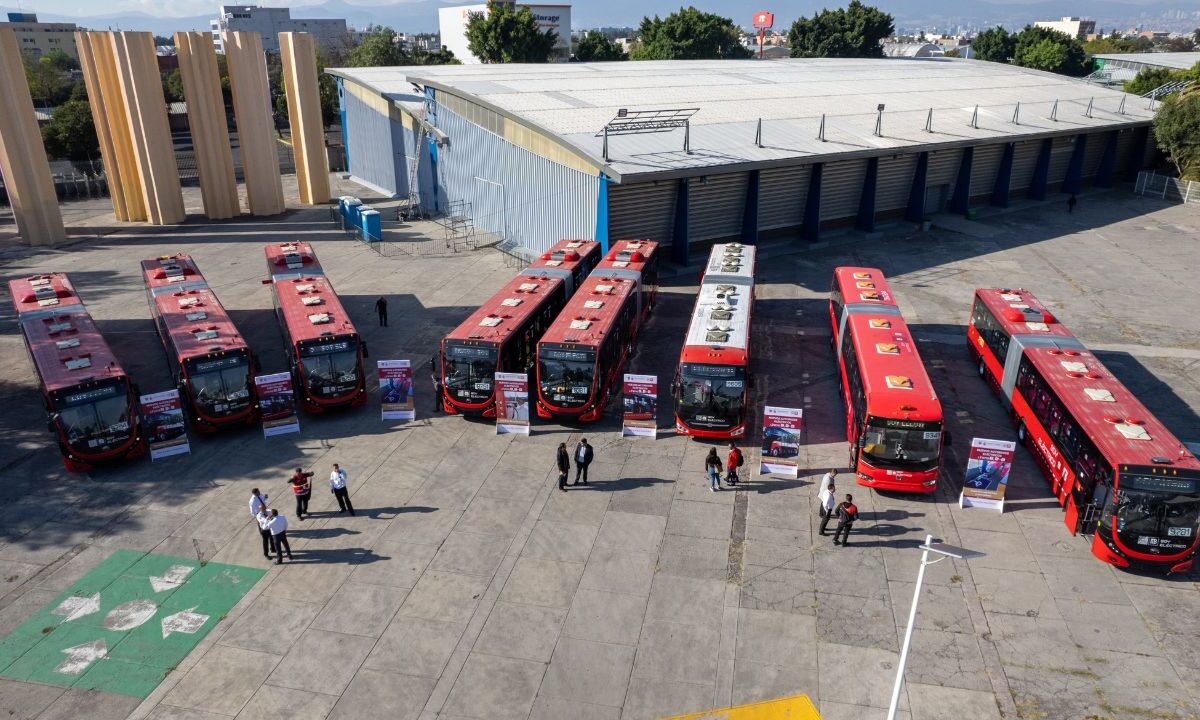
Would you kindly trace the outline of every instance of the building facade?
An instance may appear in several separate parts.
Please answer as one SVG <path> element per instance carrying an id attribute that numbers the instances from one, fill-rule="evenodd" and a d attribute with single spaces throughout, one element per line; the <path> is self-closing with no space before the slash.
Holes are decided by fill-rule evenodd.
<path id="1" fill-rule="evenodd" d="M 1053 21 L 1036 21 L 1035 26 L 1058 31 L 1083 41 L 1090 35 L 1095 34 L 1096 28 L 1095 21 L 1078 17 L 1064 17 L 1059 20 Z"/>
<path id="2" fill-rule="evenodd" d="M 469 51 L 466 34 L 469 13 L 486 13 L 489 7 L 486 3 L 439 8 L 439 27 L 441 44 L 453 52 L 455 57 L 464 64 L 480 64 L 480 60 Z M 571 5 L 566 5 L 521 3 L 518 5 L 529 7 L 539 27 L 543 30 L 551 30 L 558 36 L 551 58 L 551 62 L 569 62 L 571 55 Z"/>
<path id="3" fill-rule="evenodd" d="M 239 31 L 259 33 L 262 37 L 264 51 L 270 54 L 279 54 L 278 32 L 303 32 L 311 34 L 319 48 L 340 48 L 351 43 L 353 36 L 344 19 L 295 19 L 290 16 L 290 9 L 282 7 L 239 6 L 221 5 L 218 17 L 210 23 L 214 46 L 218 53 L 224 53 L 224 48 L 221 33 Z"/>
<path id="4" fill-rule="evenodd" d="M 35 13 L 7 13 L 7 21 L 0 25 L 14 30 L 21 52 L 36 58 L 56 50 L 64 52 L 74 60 L 78 61 L 78 52 L 75 44 L 74 33 L 80 29 L 75 23 L 55 23 L 39 22 Z"/>

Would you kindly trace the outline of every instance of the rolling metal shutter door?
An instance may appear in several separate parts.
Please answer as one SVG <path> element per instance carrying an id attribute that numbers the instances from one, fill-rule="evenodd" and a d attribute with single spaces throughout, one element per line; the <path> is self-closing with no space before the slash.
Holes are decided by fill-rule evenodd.
<path id="1" fill-rule="evenodd" d="M 1064 181 L 1066 173 L 1074 147 L 1074 136 L 1054 137 L 1048 177 L 1049 187 L 1056 188 Z"/>
<path id="2" fill-rule="evenodd" d="M 1095 176 L 1098 170 L 1105 149 L 1110 140 L 1110 132 L 1101 132 L 1099 133 L 1093 133 L 1088 135 L 1083 170 L 1083 177 L 1087 178 L 1091 178 Z"/>
<path id="3" fill-rule="evenodd" d="M 1004 144 L 977 146 L 974 151 L 971 181 L 970 196 L 975 197 L 990 194 L 994 187 L 997 174 L 1004 151 Z"/>
<path id="4" fill-rule="evenodd" d="M 760 178 L 759 231 L 800 226 L 802 222 L 807 190 L 811 174 L 811 166 L 798 166 L 796 167 L 776 168 L 761 171 Z"/>
<path id="5" fill-rule="evenodd" d="M 647 239 L 670 244 L 673 232 L 673 222 L 678 180 L 668 180 L 657 183 L 639 183 L 627 185 L 615 184 L 608 187 L 609 235 L 613 241 L 620 239 Z"/>
<path id="6" fill-rule="evenodd" d="M 952 191 L 957 179 L 958 172 L 961 161 L 961 150 L 955 149 L 929 153 L 927 186 L 948 185 Z"/>
<path id="7" fill-rule="evenodd" d="M 904 155 L 897 157 L 879 158 L 876 199 L 876 212 L 883 212 L 906 208 L 918 159 L 917 155 Z"/>
<path id="8" fill-rule="evenodd" d="M 1137 133 L 1131 129 L 1125 129 L 1120 132 L 1117 153 L 1117 163 L 1115 167 L 1115 177 L 1118 179 L 1123 179 L 1123 175 L 1129 166 L 1131 159 L 1131 154 L 1134 150 L 1134 143 Z"/>
<path id="9" fill-rule="evenodd" d="M 707 181 L 691 180 L 689 187 L 689 216 L 688 221 L 689 241 L 694 242 L 737 236 L 741 235 L 743 214 L 748 182 L 748 173 L 729 173 L 707 176 Z"/>
<path id="10" fill-rule="evenodd" d="M 857 213 L 867 161 L 863 159 L 829 163 L 825 164 L 822 174 L 821 221 L 827 220 L 854 217 Z"/>
<path id="11" fill-rule="evenodd" d="M 1023 192 L 1031 187 L 1042 140 L 1028 140 L 1016 143 L 1010 189 L 1010 194 L 1015 194 L 1019 191 Z"/>

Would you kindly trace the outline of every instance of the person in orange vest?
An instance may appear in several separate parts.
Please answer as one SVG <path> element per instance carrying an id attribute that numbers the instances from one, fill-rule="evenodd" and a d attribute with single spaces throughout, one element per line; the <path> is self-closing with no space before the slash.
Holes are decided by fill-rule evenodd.
<path id="1" fill-rule="evenodd" d="M 315 473 L 311 472 L 304 472 L 303 469 L 298 467 L 290 480 L 292 488 L 296 501 L 296 510 L 297 518 L 302 521 L 304 520 L 304 515 L 308 513 L 308 503 L 311 496 L 311 479 Z"/>
<path id="2" fill-rule="evenodd" d="M 737 471 L 743 463 L 742 453 L 736 446 L 735 442 L 730 442 L 726 468 L 726 482 L 730 485 L 736 485 L 739 479 Z"/>

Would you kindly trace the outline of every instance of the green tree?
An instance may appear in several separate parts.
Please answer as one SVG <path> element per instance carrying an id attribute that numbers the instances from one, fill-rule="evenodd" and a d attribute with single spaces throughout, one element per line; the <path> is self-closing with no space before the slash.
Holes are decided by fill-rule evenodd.
<path id="1" fill-rule="evenodd" d="M 1136 52 L 1133 42 L 1123 37 L 1113 37 L 1098 37 L 1097 39 L 1085 42 L 1083 45 L 1085 53 L 1089 55 L 1102 54 L 1119 54 Z"/>
<path id="2" fill-rule="evenodd" d="M 1170 37 L 1154 43 L 1156 50 L 1163 52 L 1193 52 L 1196 48 L 1196 44 L 1191 36 L 1183 36 L 1181 37 Z"/>
<path id="3" fill-rule="evenodd" d="M 1138 73 L 1133 79 L 1124 82 L 1123 89 L 1126 93 L 1142 96 L 1172 80 L 1175 73 L 1167 68 L 1148 68 Z"/>
<path id="4" fill-rule="evenodd" d="M 414 65 L 458 65 L 463 63 L 454 56 L 452 51 L 443 46 L 438 50 L 430 52 L 420 47 L 414 48 L 409 56 L 409 64 Z"/>
<path id="5" fill-rule="evenodd" d="M 74 70 L 78 70 L 80 67 L 78 62 L 69 56 L 66 52 L 56 49 L 44 54 L 39 58 L 39 62 L 48 64 L 60 72 L 68 72 Z"/>
<path id="6" fill-rule="evenodd" d="M 801 17 L 794 22 L 788 34 L 792 57 L 883 58 L 882 40 L 893 34 L 894 25 L 892 16 L 872 6 L 863 5 L 859 0 L 853 0 L 845 9 L 823 10 L 810 19 Z"/>
<path id="7" fill-rule="evenodd" d="M 87 160 L 97 158 L 99 151 L 99 145 L 89 105 L 86 101 L 70 100 L 58 106 L 48 124 L 42 128 L 43 141 L 48 156 L 53 159 Z"/>
<path id="8" fill-rule="evenodd" d="M 1081 76 L 1087 74 L 1087 61 L 1082 45 L 1077 38 L 1051 29 L 1028 25 L 1014 36 L 1015 44 L 1012 61 L 1015 65 L 1072 76 Z"/>
<path id="9" fill-rule="evenodd" d="M 399 66 L 407 64 L 407 58 L 398 42 L 395 31 L 388 27 L 371 26 L 362 41 L 349 52 L 348 65 L 352 67 L 366 67 Z"/>
<path id="10" fill-rule="evenodd" d="M 1155 138 L 1159 147 L 1164 151 L 1175 166 L 1182 179 L 1200 180 L 1200 93 L 1188 93 L 1167 98 L 1156 113 L 1153 126 Z"/>
<path id="11" fill-rule="evenodd" d="M 26 76 L 32 98 L 35 106 L 47 107 L 56 105 L 60 102 L 65 91 L 69 92 L 63 72 L 54 67 L 53 63 L 40 61 L 27 55 L 24 57 Z"/>
<path id="12" fill-rule="evenodd" d="M 598 32 L 588 32 L 580 38 L 575 54 L 578 61 L 584 62 L 628 60 L 628 54 L 606 36 Z"/>
<path id="13" fill-rule="evenodd" d="M 633 60 L 710 59 L 740 59 L 752 57 L 752 52 L 740 43 L 741 30 L 728 18 L 698 10 L 694 7 L 686 7 L 661 19 L 657 15 L 652 19 L 644 16 L 639 29 L 639 42 L 632 54 Z"/>
<path id="14" fill-rule="evenodd" d="M 168 73 L 163 75 L 162 78 L 163 91 L 166 102 L 171 103 L 184 101 L 184 90 L 180 70 L 177 68 Z"/>
<path id="15" fill-rule="evenodd" d="M 489 2 L 487 12 L 472 12 L 468 14 L 466 35 L 470 52 L 485 63 L 544 63 L 548 61 L 557 41 L 557 34 L 552 30 L 540 30 L 529 6 L 518 6 L 501 2 Z"/>
<path id="16" fill-rule="evenodd" d="M 1015 46 L 1015 38 L 1002 25 L 994 28 L 980 32 L 974 39 L 971 45 L 976 59 L 995 62 L 1008 63 L 1014 54 Z"/>

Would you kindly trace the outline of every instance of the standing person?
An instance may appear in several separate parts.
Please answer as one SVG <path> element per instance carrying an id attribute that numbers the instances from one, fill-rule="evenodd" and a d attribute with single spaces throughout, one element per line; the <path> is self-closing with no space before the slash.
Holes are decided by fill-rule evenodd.
<path id="1" fill-rule="evenodd" d="M 559 473 L 558 484 L 559 489 L 565 492 L 570 466 L 570 457 L 564 442 L 559 444 L 556 455 L 556 462 Z"/>
<path id="2" fill-rule="evenodd" d="M 288 540 L 286 534 L 288 526 L 286 517 L 279 514 L 277 509 L 270 509 L 270 519 L 267 524 L 275 548 L 277 564 L 282 564 L 283 560 L 283 552 L 286 551 L 289 562 L 293 559 Z"/>
<path id="3" fill-rule="evenodd" d="M 256 517 L 259 513 L 264 512 L 267 508 L 267 500 L 268 496 L 264 494 L 260 494 L 259 488 L 252 488 L 251 495 L 249 502 L 249 506 L 252 517 Z"/>
<path id="4" fill-rule="evenodd" d="M 722 466 L 715 447 L 710 449 L 705 461 L 705 470 L 710 482 L 710 492 L 716 492 L 719 488 L 719 483 Z"/>
<path id="5" fill-rule="evenodd" d="M 1078 202 L 1075 194 L 1071 194 L 1068 200 L 1068 210 L 1069 214 L 1072 214 Z"/>
<path id="6" fill-rule="evenodd" d="M 730 442 L 726 466 L 726 482 L 730 485 L 736 485 L 739 480 L 737 470 L 742 466 L 743 462 L 742 454 L 734 442 Z"/>
<path id="7" fill-rule="evenodd" d="M 821 537 L 826 534 L 827 526 L 835 508 L 836 500 L 836 488 L 832 483 L 818 494 L 819 506 L 818 512 L 822 520 L 819 531 Z"/>
<path id="8" fill-rule="evenodd" d="M 388 325 L 387 310 L 387 302 L 385 298 L 381 296 L 377 300 L 375 304 L 375 308 L 378 314 L 379 326 L 385 327 Z"/>
<path id="9" fill-rule="evenodd" d="M 575 483 L 587 485 L 589 480 L 587 480 L 588 468 L 592 461 L 594 456 L 593 448 L 588 443 L 586 438 L 582 438 L 575 450 L 576 472 Z"/>
<path id="10" fill-rule="evenodd" d="M 832 469 L 823 476 L 820 482 L 819 493 L 824 491 L 834 485 L 838 473 L 837 469 Z"/>
<path id="11" fill-rule="evenodd" d="M 271 558 L 271 551 L 278 552 L 269 526 L 271 519 L 269 512 L 264 505 L 263 509 L 256 514 L 255 518 L 258 524 L 262 541 L 264 555 L 269 561 Z"/>
<path id="12" fill-rule="evenodd" d="M 844 501 L 837 506 L 836 513 L 838 524 L 835 530 L 833 541 L 834 544 L 839 544 L 839 534 L 841 537 L 840 543 L 843 547 L 848 544 L 848 536 L 852 526 L 857 518 L 858 511 L 852 500 L 852 495 L 847 494 Z"/>
<path id="13" fill-rule="evenodd" d="M 434 388 L 434 403 L 435 411 L 439 412 L 443 412 L 443 399 L 442 384 L 440 376 L 438 372 L 436 357 L 431 357 L 430 362 L 430 375 Z"/>
<path id="14" fill-rule="evenodd" d="M 337 499 L 341 512 L 349 511 L 350 515 L 354 516 L 355 512 L 349 497 L 347 485 L 347 478 L 346 471 L 341 468 L 339 464 L 335 463 L 329 478 L 330 487 L 333 494 Z"/>
<path id="15" fill-rule="evenodd" d="M 315 473 L 311 472 L 305 473 L 302 468 L 298 467 L 290 480 L 296 501 L 296 512 L 299 520 L 304 521 L 304 515 L 308 513 L 308 503 L 311 497 L 311 479 Z"/>

